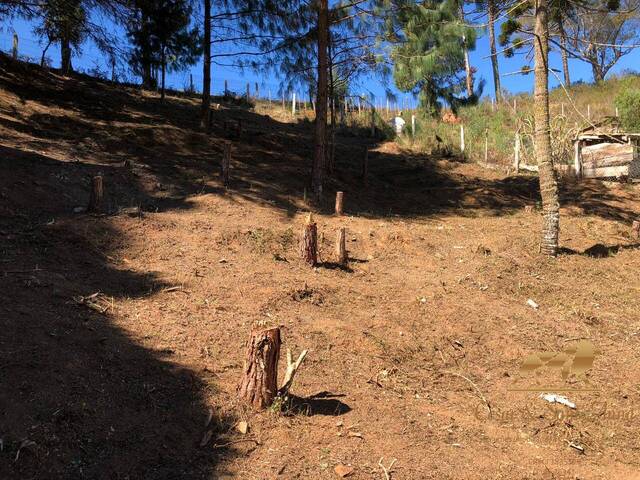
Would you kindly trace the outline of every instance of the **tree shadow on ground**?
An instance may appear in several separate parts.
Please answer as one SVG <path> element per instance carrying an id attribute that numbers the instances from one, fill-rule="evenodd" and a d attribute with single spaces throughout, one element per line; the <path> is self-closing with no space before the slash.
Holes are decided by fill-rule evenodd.
<path id="1" fill-rule="evenodd" d="M 4 148 L 0 160 L 0 387 L 0 479 L 90 478 L 95 479 L 134 478 L 156 479 L 211 478 L 221 456 L 234 455 L 230 448 L 212 451 L 211 446 L 199 447 L 209 413 L 208 396 L 216 388 L 213 383 L 174 363 L 170 350 L 149 348 L 113 323 L 113 298 L 132 298 L 160 294 L 167 283 L 154 272 L 137 272 L 115 265 L 111 256 L 125 239 L 108 218 L 72 214 L 72 209 L 85 192 L 79 179 L 98 167 L 59 162 L 45 157 Z M 222 433 L 234 420 L 219 415 L 209 428 Z M 129 317 L 132 322 L 146 321 L 143 316 Z M 82 301 L 96 292 L 95 302 Z"/>
<path id="2" fill-rule="evenodd" d="M 144 196 L 150 205 L 144 207 L 154 211 L 176 208 L 190 208 L 189 196 L 201 194 L 223 195 L 230 200 L 244 200 L 276 209 L 290 217 L 300 210 L 313 209 L 327 213 L 332 212 L 334 191 L 344 191 L 346 213 L 375 218 L 394 216 L 427 218 L 453 214 L 467 216 L 495 216 L 513 213 L 540 200 L 537 177 L 531 176 L 481 178 L 459 173 L 454 162 L 404 151 L 379 149 L 369 153 L 369 174 L 366 186 L 361 180 L 361 162 L 365 146 L 374 150 L 382 144 L 375 138 L 338 136 L 336 151 L 336 172 L 326 179 L 323 202 L 310 207 L 302 201 L 305 189 L 310 193 L 308 182 L 313 152 L 313 126 L 311 122 L 283 123 L 250 110 L 229 104 L 213 110 L 210 132 L 204 133 L 199 126 L 199 105 L 196 98 L 170 97 L 163 103 L 154 94 L 81 76 L 66 78 L 0 55 L 0 86 L 25 102 L 36 102 L 47 108 L 25 114 L 19 106 L 0 104 L 0 126 L 19 138 L 21 150 L 42 151 L 54 145 L 65 152 L 61 160 L 121 169 L 126 159 L 131 165 L 125 198 Z M 586 213 L 625 222 L 636 214 L 612 203 L 615 199 L 605 186 L 582 182 L 564 185 L 563 205 L 580 205 Z M 219 171 L 225 141 L 232 141 L 231 183 L 227 190 L 221 185 Z M 240 134 L 233 127 L 239 122 L 243 125 Z"/>
<path id="3" fill-rule="evenodd" d="M 593 258 L 607 258 L 613 256 L 622 251 L 629 250 L 634 250 L 640 248 L 640 243 L 628 244 L 606 245 L 601 243 L 597 243 L 581 252 L 570 248 L 564 247 L 561 248 L 559 253 L 562 255 L 581 255 Z"/>
<path id="4" fill-rule="evenodd" d="M 328 416 L 339 416 L 351 411 L 351 407 L 339 399 L 346 396 L 343 394 L 334 394 L 329 392 L 323 391 L 307 397 L 301 397 L 290 395 L 287 411 L 288 414 L 311 416 L 317 415 Z"/>

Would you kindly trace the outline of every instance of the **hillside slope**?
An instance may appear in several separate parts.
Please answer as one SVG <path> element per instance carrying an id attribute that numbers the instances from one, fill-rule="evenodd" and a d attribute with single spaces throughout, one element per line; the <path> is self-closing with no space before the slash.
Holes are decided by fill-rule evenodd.
<path id="1" fill-rule="evenodd" d="M 336 175 L 327 182 L 325 203 L 314 209 L 320 235 L 320 264 L 313 270 L 300 261 L 296 241 L 309 208 L 302 199 L 312 152 L 312 125 L 287 123 L 224 104 L 216 111 L 210 136 L 197 130 L 198 99 L 169 97 L 163 104 L 156 95 L 79 77 L 66 78 L 0 56 L 0 479 L 175 479 L 333 479 L 337 465 L 350 465 L 353 479 L 382 478 L 381 457 L 395 479 L 631 478 L 640 471 L 638 431 L 633 421 L 639 406 L 640 246 L 629 235 L 631 221 L 640 215 L 640 192 L 637 187 L 590 182 L 563 185 L 562 254 L 557 260 L 537 257 L 538 193 L 534 177 L 506 177 L 471 165 L 406 153 L 393 143 L 376 144 L 359 137 L 340 138 Z M 254 322 L 281 326 L 285 349 L 310 351 L 291 391 L 296 395 L 286 412 L 252 413 L 234 399 L 244 356 L 244 343 Z M 578 405 L 575 411 L 540 400 L 536 392 L 516 391 L 532 384 L 517 373 L 522 359 L 533 352 L 562 351 L 582 337 L 590 339 L 600 352 L 586 379 L 595 390 L 565 393 Z M 103 174 L 107 211 L 99 216 L 86 213 L 91 175 Z M 339 227 L 347 227 L 350 262 L 345 269 L 333 263 L 334 238 Z M 219 173 L 222 143 L 233 141 L 230 187 L 223 188 Z M 345 192 L 345 217 L 333 216 L 330 203 L 337 188 Z M 358 179 L 363 146 L 371 148 L 368 186 Z M 546 371 L 534 379 L 560 384 L 558 372 Z M 566 387 L 585 390 L 585 378 L 569 377 Z M 242 120 L 241 138 L 224 127 Z M 235 428 L 240 419 L 249 422 L 246 435 Z"/>
<path id="2" fill-rule="evenodd" d="M 522 147 L 521 156 L 524 163 L 536 165 L 533 149 L 533 99 L 531 95 L 519 94 L 508 98 L 502 103 L 494 105 L 486 101 L 474 106 L 461 109 L 458 117 L 465 130 L 465 157 L 474 161 L 484 161 L 486 145 L 488 162 L 509 168 L 513 163 L 516 131 L 520 134 Z M 620 92 L 631 89 L 640 91 L 640 75 L 631 74 L 619 77 L 612 77 L 599 84 L 576 84 L 566 90 L 560 86 L 550 93 L 550 102 L 552 146 L 555 161 L 560 164 L 571 164 L 573 160 L 573 141 L 577 132 L 591 124 L 616 118 L 615 99 Z M 405 144 L 418 151 L 429 151 L 442 146 L 436 141 L 434 133 L 439 135 L 454 153 L 460 154 L 460 127 L 429 118 L 421 118 L 418 122 L 419 130 L 415 141 L 405 138 Z"/>

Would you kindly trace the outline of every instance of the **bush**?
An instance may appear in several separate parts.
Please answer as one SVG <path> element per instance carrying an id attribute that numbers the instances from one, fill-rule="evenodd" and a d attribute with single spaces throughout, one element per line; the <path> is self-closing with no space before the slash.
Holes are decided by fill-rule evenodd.
<path id="1" fill-rule="evenodd" d="M 630 132 L 640 132 L 640 89 L 627 87 L 622 89 L 615 99 L 615 104 L 618 110 L 621 123 L 624 129 Z"/>

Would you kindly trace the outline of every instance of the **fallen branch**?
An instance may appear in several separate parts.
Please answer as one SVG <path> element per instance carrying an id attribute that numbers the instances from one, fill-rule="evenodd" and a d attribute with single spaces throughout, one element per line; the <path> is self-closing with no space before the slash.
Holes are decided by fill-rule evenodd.
<path id="1" fill-rule="evenodd" d="M 213 447 L 215 449 L 222 448 L 235 444 L 245 442 L 252 442 L 256 444 L 256 445 L 260 445 L 260 442 L 254 439 L 237 439 L 239 440 L 234 440 L 226 443 L 220 444 L 214 444 Z"/>
<path id="2" fill-rule="evenodd" d="M 297 371 L 304 360 L 308 352 L 307 350 L 303 350 L 300 354 L 297 360 L 293 363 L 293 358 L 290 349 L 287 349 L 287 367 L 284 380 L 282 387 L 278 391 L 277 397 L 283 398 L 287 396 L 290 389 L 293 383 L 294 378 Z"/>
<path id="3" fill-rule="evenodd" d="M 446 372 L 446 373 L 459 377 L 463 379 L 472 385 L 479 395 L 480 397 L 483 401 L 488 411 L 489 415 L 491 415 L 491 408 L 489 403 L 476 384 L 467 377 L 461 374 L 459 374 L 455 372 Z"/>

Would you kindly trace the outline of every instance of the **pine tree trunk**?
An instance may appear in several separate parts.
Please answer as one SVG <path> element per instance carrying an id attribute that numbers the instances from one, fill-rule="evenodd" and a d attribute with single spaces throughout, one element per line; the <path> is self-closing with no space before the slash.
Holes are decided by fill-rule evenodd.
<path id="1" fill-rule="evenodd" d="M 364 147 L 362 162 L 361 167 L 361 179 L 365 187 L 368 183 L 368 148 Z"/>
<path id="2" fill-rule="evenodd" d="M 469 97 L 473 95 L 473 76 L 470 63 L 469 52 L 466 43 L 466 37 L 463 35 L 462 39 L 464 47 L 464 58 L 465 66 L 466 82 L 466 86 L 467 96 Z M 464 9 L 464 2 L 460 2 L 460 19 L 463 24 L 465 20 Z"/>
<path id="3" fill-rule="evenodd" d="M 70 40 L 64 37 L 61 41 L 61 69 L 63 74 L 66 75 L 70 74 L 74 70 L 72 69 L 71 52 Z"/>
<path id="4" fill-rule="evenodd" d="M 258 409 L 263 409 L 268 407 L 272 404 L 277 392 L 277 375 L 281 341 L 279 327 L 265 330 L 252 330 L 250 338 L 247 344 L 246 355 L 241 379 L 237 390 L 238 398 Z"/>
<path id="5" fill-rule="evenodd" d="M 565 87 L 569 87 L 571 85 L 570 74 L 568 62 L 567 45 L 567 40 L 566 35 L 561 17 L 559 20 L 560 46 L 562 47 L 560 48 L 563 70 Z"/>
<path id="6" fill-rule="evenodd" d="M 204 0 L 204 18 L 203 59 L 203 85 L 201 111 L 201 128 L 205 129 L 209 129 L 209 123 L 211 96 L 210 92 L 211 88 L 211 0 Z"/>
<path id="7" fill-rule="evenodd" d="M 165 49 L 166 48 L 162 47 L 161 70 L 161 99 L 164 100 L 165 96 L 165 85 L 166 65 L 166 56 Z"/>
<path id="8" fill-rule="evenodd" d="M 335 158 L 335 128 L 336 118 L 334 97 L 335 99 L 335 88 L 333 70 L 332 47 L 330 34 L 328 40 L 328 64 L 329 86 L 329 96 L 330 118 L 331 120 L 329 136 L 330 139 L 329 144 L 329 150 L 327 153 L 327 170 L 330 175 L 334 174 Z"/>
<path id="9" fill-rule="evenodd" d="M 534 149 L 539 168 L 539 179 L 543 211 L 543 222 L 541 246 L 541 253 L 548 255 L 556 255 L 558 250 L 559 228 L 559 199 L 557 178 L 551 154 L 548 78 L 548 37 L 549 39 L 547 0 L 537 0 L 536 4 L 534 45 L 535 75 L 534 95 L 535 141 Z"/>
<path id="10" fill-rule="evenodd" d="M 497 102 L 501 101 L 501 89 L 499 67 L 495 39 L 495 23 L 497 12 L 495 0 L 488 0 L 487 5 L 489 29 L 489 38 L 491 59 L 494 83 L 495 98 Z"/>
<path id="11" fill-rule="evenodd" d="M 315 149 L 312 168 L 312 188 L 316 202 L 319 202 L 322 196 L 323 172 L 326 153 L 327 98 L 328 82 L 328 57 L 327 53 L 329 24 L 328 23 L 328 0 L 318 0 L 318 36 L 317 40 L 318 56 L 317 103 L 316 108 L 315 131 Z"/>

